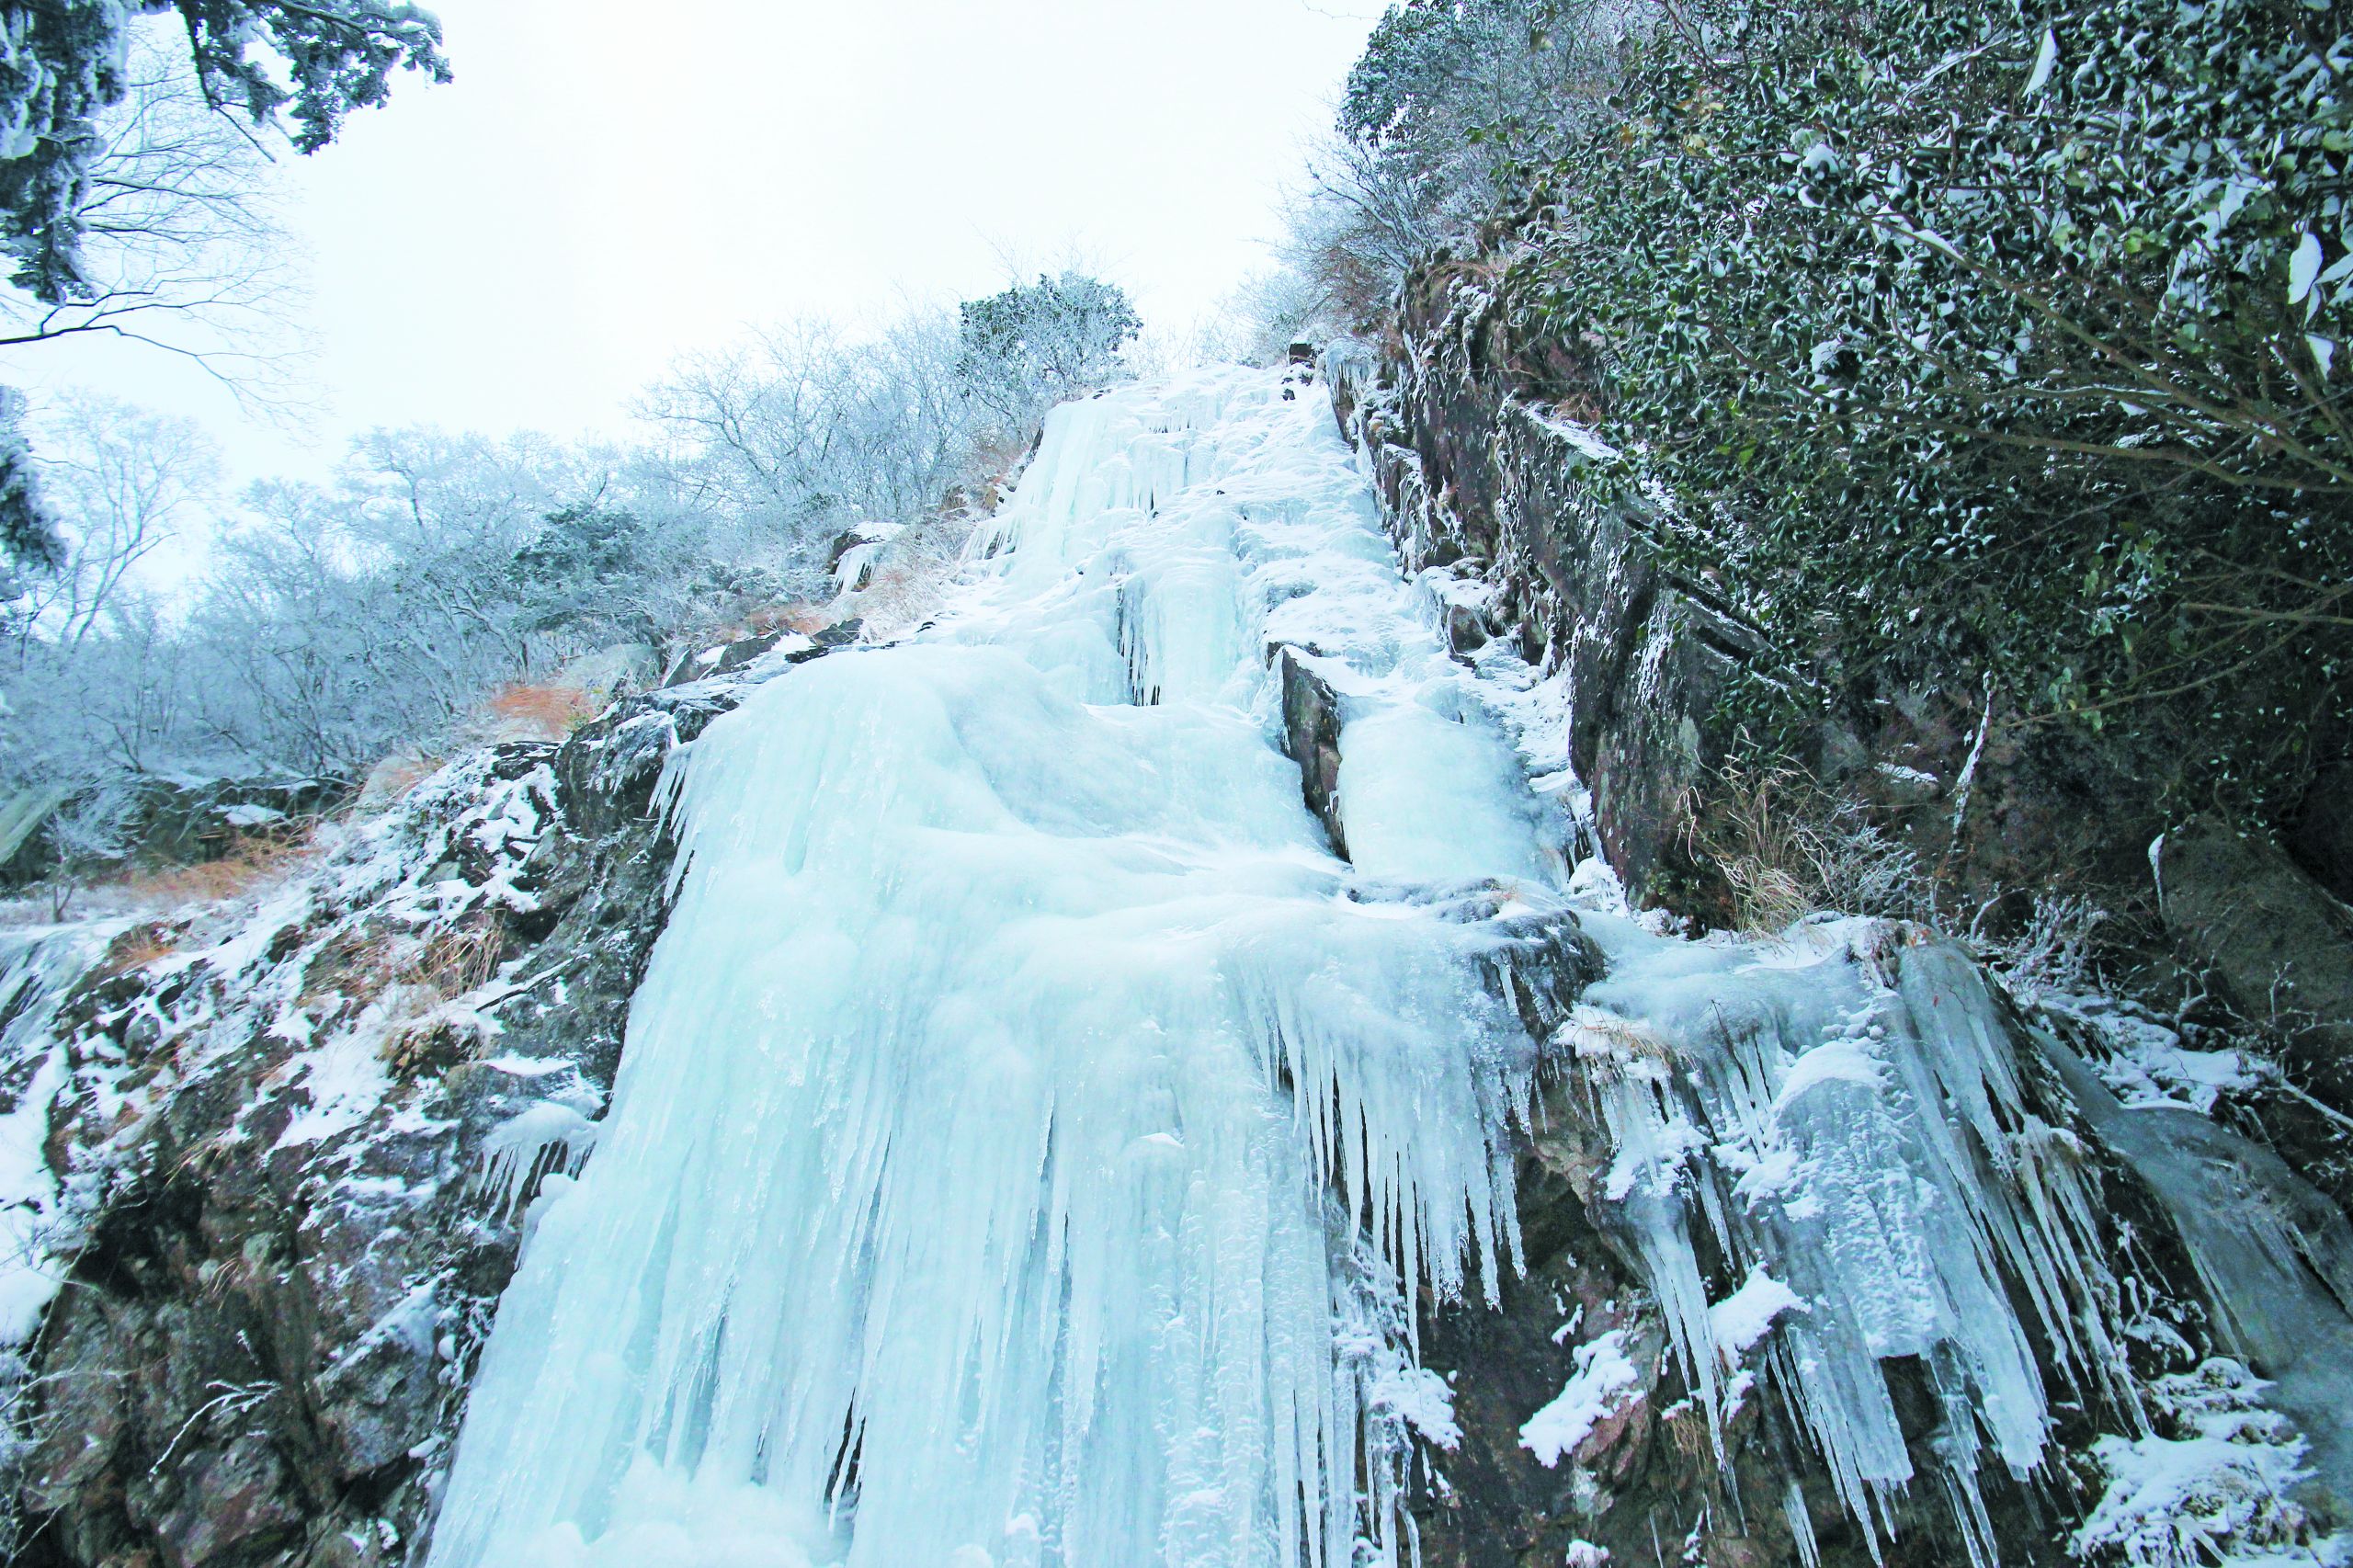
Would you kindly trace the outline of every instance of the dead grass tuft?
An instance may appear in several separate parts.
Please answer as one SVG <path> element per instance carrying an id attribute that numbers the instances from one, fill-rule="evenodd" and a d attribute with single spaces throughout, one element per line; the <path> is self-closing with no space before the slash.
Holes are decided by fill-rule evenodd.
<path id="1" fill-rule="evenodd" d="M 763 609 L 751 617 L 751 624 L 756 632 L 764 635 L 780 630 L 805 635 L 813 635 L 834 625 L 836 618 L 825 607 L 806 602 L 796 602 Z"/>
<path id="2" fill-rule="evenodd" d="M 507 686 L 492 696 L 485 707 L 503 731 L 518 739 L 561 740 L 597 713 L 600 706 L 587 691 L 571 685 L 517 683 Z"/>
<path id="3" fill-rule="evenodd" d="M 306 832 L 241 834 L 222 858 L 187 866 L 127 875 L 98 885 L 133 907 L 161 908 L 197 903 L 215 903 L 245 897 L 290 874 L 313 856 L 315 848 Z"/>
<path id="4" fill-rule="evenodd" d="M 101 977 L 110 978 L 143 967 L 177 951 L 183 933 L 177 928 L 161 920 L 138 925 L 117 938 L 108 949 L 97 971 Z"/>
<path id="5" fill-rule="evenodd" d="M 442 763 L 438 757 L 403 756 L 389 756 L 369 772 L 369 780 L 370 793 L 389 801 L 397 799 L 438 770 Z"/>
<path id="6" fill-rule="evenodd" d="M 473 917 L 436 935 L 426 941 L 413 968 L 415 980 L 451 998 L 474 990 L 490 981 L 505 953 L 506 932 L 503 921 L 494 913 Z"/>
<path id="7" fill-rule="evenodd" d="M 1760 763 L 1728 767 L 1718 774 L 1686 823 L 1686 841 L 1694 859 L 1717 870 L 1728 887 L 1740 928 L 1762 932 L 1780 930 L 1811 914 L 1824 911 L 1904 919 L 1927 919 L 1933 911 L 1931 881 L 1912 849 L 1883 834 L 1859 802 L 1837 796 L 1794 763 Z"/>

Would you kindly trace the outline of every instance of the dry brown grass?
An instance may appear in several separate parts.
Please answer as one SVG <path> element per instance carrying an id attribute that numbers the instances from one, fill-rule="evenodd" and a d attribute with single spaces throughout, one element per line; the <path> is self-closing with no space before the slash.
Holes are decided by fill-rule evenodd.
<path id="1" fill-rule="evenodd" d="M 461 995 L 485 983 L 495 971 L 505 952 L 506 934 L 504 924 L 495 913 L 484 913 L 433 936 L 426 944 L 413 969 L 416 980 L 448 996 Z"/>
<path id="2" fill-rule="evenodd" d="M 213 903 L 244 897 L 290 873 L 313 855 L 315 849 L 307 833 L 241 834 L 221 858 L 187 866 L 129 874 L 99 885 L 134 905 L 157 908 L 193 903 Z"/>
<path id="3" fill-rule="evenodd" d="M 438 770 L 443 764 L 438 757 L 396 756 L 387 758 L 369 773 L 370 788 L 380 788 L 385 800 L 395 800 Z"/>
<path id="4" fill-rule="evenodd" d="M 112 943 L 97 971 L 103 977 L 110 977 L 146 966 L 178 950 L 182 932 L 161 921 L 142 924 L 124 933 Z"/>
<path id="5" fill-rule="evenodd" d="M 1713 868 L 1728 886 L 1741 929 L 1776 932 L 1819 910 L 1908 919 L 1924 917 L 1931 906 L 1929 879 L 1912 850 L 1880 832 L 1859 803 L 1837 795 L 1794 764 L 1731 765 L 1717 775 L 1686 822 L 1686 845 L 1695 860 Z"/>
<path id="6" fill-rule="evenodd" d="M 786 631 L 804 635 L 813 635 L 834 624 L 835 619 L 826 607 L 804 602 L 797 602 L 761 609 L 749 619 L 755 633 L 765 634 L 779 631 Z"/>
<path id="7" fill-rule="evenodd" d="M 490 698 L 485 708 L 502 730 L 539 739 L 560 740 L 596 714 L 600 705 L 583 688 L 571 685 L 516 683 L 504 687 Z"/>

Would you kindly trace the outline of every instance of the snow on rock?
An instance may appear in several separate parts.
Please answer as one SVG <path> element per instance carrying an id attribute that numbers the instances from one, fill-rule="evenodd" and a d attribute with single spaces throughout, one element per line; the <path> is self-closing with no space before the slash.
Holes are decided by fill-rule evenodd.
<path id="1" fill-rule="evenodd" d="M 18 1527 L 69 1544 L 63 1561 L 268 1562 L 272 1538 L 338 1540 L 336 1562 L 385 1568 L 425 1526 L 455 1403 L 522 1233 L 514 1210 L 535 1183 L 558 1183 L 584 1148 L 620 1043 L 614 1022 L 660 917 L 661 844 L 646 808 L 657 767 L 600 769 L 598 746 L 637 714 L 614 714 L 565 745 L 510 744 L 464 756 L 371 820 L 323 826 L 313 852 L 247 894 L 143 923 L 0 935 L 0 1236 L 9 1244 L 0 1294 L 11 1335 L 40 1329 L 6 1378 L 10 1493 L 0 1496 L 0 1556 Z M 665 711 L 656 763 L 676 745 L 680 714 Z"/>
<path id="2" fill-rule="evenodd" d="M 1519 1440 L 1547 1469 L 1557 1465 L 1563 1457 L 1574 1453 L 1600 1423 L 1618 1414 L 1632 1398 L 1639 1398 L 1639 1373 L 1625 1349 L 1626 1330 L 1608 1331 L 1574 1351 L 1575 1370 L 1556 1398 L 1532 1415 L 1520 1429 Z"/>
<path id="3" fill-rule="evenodd" d="M 124 927 L 119 921 L 0 933 L 0 1356 L 11 1355 L 37 1331 L 42 1312 L 61 1285 L 63 1265 L 71 1249 L 59 1176 L 50 1166 L 45 1150 L 54 1105 L 71 1073 L 68 1052 L 55 1033 L 56 1013 L 67 993 Z"/>
<path id="4" fill-rule="evenodd" d="M 2093 1448 L 2093 1458 L 2107 1482 L 2104 1493 L 2070 1543 L 2077 1557 L 2114 1555 L 2138 1568 L 2335 1568 L 2353 1559 L 2353 1545 L 2321 1534 L 2312 1516 L 2294 1495 L 2310 1472 L 2301 1464 L 2306 1448 L 2285 1419 L 2258 1403 L 2265 1385 L 2236 1361 L 2213 1358 L 2191 1372 L 2161 1378 L 2152 1392 L 2175 1436 L 2105 1437 Z"/>
<path id="5" fill-rule="evenodd" d="M 1737 1361 L 1764 1338 L 1777 1318 L 1786 1312 L 1805 1312 L 1805 1304 L 1788 1286 L 1774 1278 L 1761 1263 L 1754 1267 L 1740 1290 L 1709 1309 L 1715 1343 L 1728 1361 Z"/>

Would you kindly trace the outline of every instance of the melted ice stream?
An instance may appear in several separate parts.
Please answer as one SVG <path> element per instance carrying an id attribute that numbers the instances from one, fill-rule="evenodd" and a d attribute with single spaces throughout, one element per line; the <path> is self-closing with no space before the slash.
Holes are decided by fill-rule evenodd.
<path id="1" fill-rule="evenodd" d="M 1427 630 L 1320 399 L 1284 401 L 1274 374 L 1228 369 L 1064 406 L 951 612 L 911 640 L 818 660 L 764 686 L 693 745 L 675 779 L 683 850 L 676 907 L 635 1003 L 614 1107 L 578 1179 L 551 1176 L 477 1379 L 430 1559 L 437 1568 L 742 1568 L 1335 1563 L 1404 1557 L 1392 1501 L 1408 1427 L 1443 1444 L 1452 1426 L 1444 1385 L 1413 1364 L 1411 1290 L 1491 1294 L 1518 1251 L 1507 1141 L 1528 1114 L 1540 1048 L 1570 1065 L 1612 1151 L 1606 1193 L 1711 1426 L 1749 1387 L 1742 1358 L 1766 1344 L 1851 1511 L 1868 1519 L 1915 1479 L 1880 1360 L 1917 1356 L 1949 1413 L 1943 1482 L 1967 1530 L 1982 1464 L 2037 1465 L 2050 1417 L 2035 1339 L 2066 1377 L 2130 1400 L 2098 1311 L 2087 1199 L 2061 1138 L 2023 1110 L 2018 1065 L 1982 982 L 1953 956 L 1862 922 L 1804 928 L 1780 943 L 1680 943 L 1588 913 L 1610 973 L 1540 1045 L 1495 977 L 1564 926 L 1566 822 L 1529 783 L 1516 733 Z M 1336 858 L 1283 754 L 1269 644 L 1301 647 L 1345 707 L 1337 795 L 1353 865 Z M 1616 1340 L 1563 1346 L 1563 1396 L 1530 1423 L 1530 1447 L 1559 1462 L 1627 1385 Z M 1711 1302 L 1700 1257 L 1745 1286 Z"/>

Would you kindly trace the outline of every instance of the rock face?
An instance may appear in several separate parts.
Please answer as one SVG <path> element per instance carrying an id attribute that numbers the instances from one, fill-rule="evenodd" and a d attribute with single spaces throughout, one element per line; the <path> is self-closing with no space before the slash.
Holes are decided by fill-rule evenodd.
<path id="1" fill-rule="evenodd" d="M 456 763 L 224 928 L 197 921 L 129 929 L 66 1001 L 51 1027 L 69 1074 L 50 1114 L 51 1161 L 67 1174 L 67 1211 L 48 1244 L 71 1268 L 31 1351 L 6 1456 L 15 1529 L 12 1561 L 44 1568 L 247 1568 L 404 1563 L 427 1527 L 474 1357 L 529 1226 L 531 1195 L 585 1158 L 621 1053 L 629 1002 L 662 925 L 671 850 L 656 814 L 655 788 L 671 756 L 738 699 L 739 685 L 706 679 L 618 706 L 561 744 L 505 744 Z"/>
<path id="2" fill-rule="evenodd" d="M 1465 301 L 1445 292 L 1416 296 L 1399 358 L 1383 367 L 1360 350 L 1330 356 L 1327 369 L 1342 429 L 1365 454 L 1394 540 L 1409 572 L 1428 573 L 1448 609 L 1447 634 L 1459 653 L 1500 637 L 1513 641 L 1529 665 L 1565 676 L 1572 722 L 1564 761 L 1592 792 L 1601 849 L 1632 891 L 1645 885 L 1674 832 L 1686 792 L 1722 744 L 1705 728 L 1728 670 L 1760 647 L 1754 631 L 1711 602 L 1704 588 L 1666 571 L 1649 538 L 1658 520 L 1643 498 L 1606 496 L 1586 477 L 1606 449 L 1576 426 L 1511 393 L 1505 377 L 1490 372 L 1488 329 Z"/>
<path id="3" fill-rule="evenodd" d="M 2154 804 L 2177 759 L 2159 748 L 2044 740 L 1967 669 L 1902 686 L 1857 682 L 1828 650 L 1768 647 L 1723 587 L 1675 570 L 1660 545 L 1668 520 L 1652 498 L 1602 475 L 1614 453 L 1577 422 L 1583 394 L 1544 344 L 1516 337 L 1498 279 L 1480 268 L 1438 262 L 1408 280 L 1396 335 L 1381 350 L 1344 343 L 1324 355 L 1336 415 L 1373 475 L 1390 532 L 1411 571 L 1427 574 L 1459 652 L 1495 637 L 1514 642 L 1530 665 L 1565 681 L 1572 718 L 1564 760 L 1591 792 L 1598 846 L 1635 896 L 1660 890 L 1681 838 L 1686 791 L 1725 754 L 1734 725 L 1718 700 L 1737 674 L 1825 691 L 1837 699 L 1800 764 L 1870 808 L 1883 829 L 1976 895 L 2050 884 L 2057 872 L 2140 892 L 2147 888 L 2143 849 L 2165 824 Z M 2311 812 L 2315 855 L 2326 858 L 2339 814 L 2323 805 Z"/>
<path id="4" fill-rule="evenodd" d="M 1999 1047 L 2020 1090 L 2011 1131 L 1986 1144 L 1989 1170 L 2040 1141 L 2086 1185 L 2083 1256 L 2131 1258 L 2130 1274 L 2087 1276 L 2076 1311 L 2088 1323 L 2137 1296 L 2138 1325 L 2115 1331 L 2114 1376 L 2096 1377 L 2050 1333 L 2035 1353 L 2054 1402 L 2049 1461 L 2028 1475 L 1980 1462 L 1983 1514 L 1950 1506 L 1955 1412 L 1938 1357 L 1894 1353 L 1879 1362 L 1917 1479 L 1890 1497 L 1876 1544 L 1827 1464 L 1798 1359 L 1770 1351 L 1745 1364 L 1754 1389 L 1711 1433 L 1689 1365 L 1674 1355 L 1658 1272 L 1609 1167 L 1624 1129 L 1603 1123 L 1588 1063 L 1561 1060 L 1518 1167 L 1528 1274 L 1505 1283 L 1500 1309 L 1459 1305 L 1435 1312 L 1424 1351 L 1452 1385 L 1459 1444 L 1425 1449 L 1414 1499 L 1423 1562 L 1451 1564 L 1702 1562 L 1716 1563 L 2148 1561 L 2152 1529 L 2212 1532 L 2219 1501 L 2284 1451 L 2257 1449 L 2236 1482 L 2125 1500 L 2118 1475 L 2155 1473 L 2207 1435 L 2261 1425 L 2235 1356 L 2292 1384 L 2305 1356 L 2287 1340 L 2234 1332 L 2229 1242 L 2291 1212 L 2288 1235 L 2334 1234 L 2353 1195 L 2337 1113 L 2270 1087 L 2226 1105 L 2241 1134 L 2194 1112 L 2196 1159 L 2151 1160 L 2146 1119 L 2087 1080 L 2112 1115 L 2087 1119 L 2061 1069 L 2099 1043 L 2060 1044 L 2075 1022 L 2009 1013 Z M 1589 482 L 1605 451 L 1543 396 L 1482 281 L 1439 269 L 1407 290 L 1401 335 L 1382 356 L 1346 344 L 1324 357 L 1337 418 L 1376 482 L 1391 537 L 1427 586 L 1450 646 L 1468 664 L 1499 642 L 1566 694 L 1564 765 L 1587 789 L 1597 846 L 1636 896 L 1670 886 L 1685 796 L 1726 745 L 1718 698 L 1745 670 L 1804 665 L 1760 640 L 1714 593 L 1664 565 L 1652 506 Z M 2058 754 L 2005 728 L 1995 695 L 1958 681 L 1953 689 L 1889 692 L 1826 728 L 1805 766 L 1968 887 L 2043 887 L 2060 866 L 2113 889 L 2145 890 L 2162 766 L 2116 753 Z M 2303 1073 L 2326 1100 L 2353 1105 L 2318 1053 L 2353 1010 L 2345 911 L 2276 849 L 2204 834 L 2167 842 L 2164 915 L 2172 936 L 2247 1009 L 2302 1007 Z M 2342 1465 L 2254 1531 L 2296 1541 L 2345 1518 L 2353 1480 Z M 2353 1295 L 2292 1255 L 2285 1265 L 2327 1345 L 2352 1327 Z M 1319 704 L 1286 679 L 1286 732 L 1314 805 Z M 2330 1401 L 2280 1392 L 2324 1457 L 2342 1444 Z M 1571 1446 L 1549 1454 L 1542 1415 L 1580 1392 L 1614 1391 L 1562 1428 Z M 2327 864 L 2338 819 L 2323 801 L 2310 812 L 2299 855 Z M 1741 1269 L 1701 1240 L 1708 1301 L 1734 1300 Z M 1674 1076 L 1704 1076 L 1701 1050 L 1667 1052 Z M 2223 1166 L 2288 1183 L 2199 1184 Z M 2001 1289 L 2019 1300 L 2032 1269 L 2006 1273 Z M 2235 1205 L 2236 1218 L 2216 1228 L 2199 1216 Z"/>
<path id="5" fill-rule="evenodd" d="M 1336 807 L 1341 721 L 1339 699 L 1328 683 L 1311 670 L 1310 656 L 1288 645 L 1279 648 L 1276 655 L 1286 746 L 1302 769 L 1302 795 L 1310 810 L 1324 823 L 1337 855 L 1347 858 L 1346 837 Z"/>

